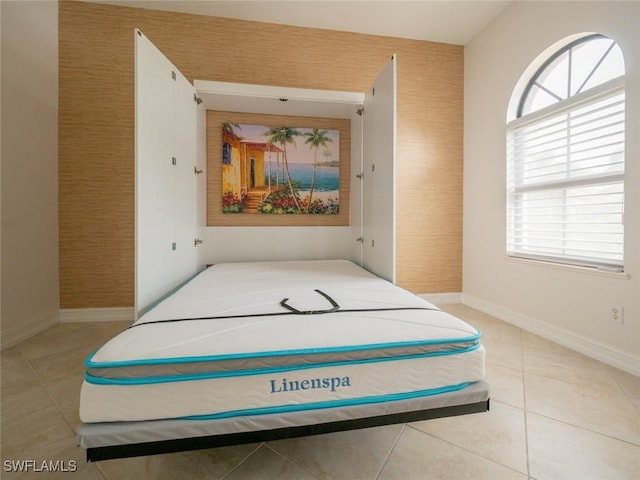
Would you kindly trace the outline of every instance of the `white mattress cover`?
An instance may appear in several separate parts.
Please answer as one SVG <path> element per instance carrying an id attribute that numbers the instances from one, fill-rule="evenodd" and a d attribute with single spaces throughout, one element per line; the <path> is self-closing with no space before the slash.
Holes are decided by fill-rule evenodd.
<path id="1" fill-rule="evenodd" d="M 282 372 L 215 378 L 191 381 L 153 383 L 134 385 L 103 385 L 84 382 L 81 390 L 80 417 L 83 422 L 135 421 L 198 416 L 213 416 L 221 418 L 262 413 L 267 414 L 345 406 L 360 403 L 379 403 L 390 400 L 432 395 L 452 390 L 461 390 L 469 384 L 484 379 L 485 350 L 481 347 L 468 352 L 445 356 L 432 356 L 367 363 L 338 365 Z M 329 379 L 326 387 L 312 388 L 311 381 Z M 300 387 L 306 379 L 308 388 Z"/>
<path id="2" fill-rule="evenodd" d="M 298 355 L 302 352 L 334 352 L 348 356 L 350 351 L 419 342 L 453 344 L 479 338 L 479 332 L 461 320 L 438 310 L 426 301 L 369 273 L 350 262 L 334 261 L 272 262 L 221 264 L 208 269 L 139 319 L 136 324 L 107 343 L 88 360 L 88 365 L 98 368 L 123 368 L 141 363 L 154 365 L 196 359 L 212 360 L 229 357 L 250 359 L 266 354 Z M 140 420 L 214 414 L 248 409 L 378 396 L 457 385 L 482 379 L 484 375 L 484 350 L 478 345 L 455 355 L 421 356 L 373 362 L 360 361 L 345 366 L 343 357 L 339 365 L 323 364 L 309 367 L 287 370 L 278 377 L 255 368 L 240 375 L 197 379 L 167 377 L 161 380 L 144 378 L 140 383 L 103 384 L 92 379 L 84 382 L 81 395 L 80 415 L 83 422 Z M 279 385 L 283 379 L 294 380 L 351 377 L 368 380 L 329 393 L 326 388 L 312 388 L 287 393 L 287 398 L 263 387 L 273 381 Z M 164 320 L 287 312 L 278 302 L 284 298 L 299 310 L 322 310 L 332 307 L 316 289 L 326 293 L 344 309 L 363 309 L 367 311 L 318 315 L 283 315 L 153 323 Z M 397 306 L 432 310 L 372 311 Z M 240 402 L 241 392 L 254 392 Z M 404 383 L 395 380 L 404 377 Z"/>
<path id="3" fill-rule="evenodd" d="M 404 400 L 389 401 L 382 404 L 363 404 L 334 408 L 287 412 L 274 415 L 252 415 L 215 419 L 177 419 L 129 422 L 84 423 L 77 426 L 78 444 L 84 448 L 91 448 L 152 442 L 189 438 L 296 427 L 335 422 L 449 407 L 486 401 L 489 399 L 489 386 L 483 381 L 475 383 L 464 389 L 432 396 L 420 397 Z"/>
<path id="4" fill-rule="evenodd" d="M 373 275 L 349 261 L 335 260 L 219 264 L 209 268 L 135 322 L 136 327 L 123 332 L 98 350 L 91 359 L 92 363 L 105 365 L 111 362 L 127 362 L 165 358 L 205 357 L 214 354 L 218 356 L 271 351 L 281 352 L 309 349 L 343 349 L 347 346 L 377 345 L 425 339 L 436 341 L 466 339 L 478 335 L 477 330 L 460 319 L 441 311 L 421 298 Z M 391 311 L 373 311 L 328 315 L 289 315 L 262 317 L 230 318 L 144 325 L 158 320 L 261 314 L 268 312 L 287 312 L 277 303 L 284 298 L 289 298 L 289 303 L 302 309 L 325 309 L 331 306 L 315 289 L 322 290 L 339 303 L 342 309 L 371 309 L 403 306 L 435 309 L 434 313 L 421 310 Z"/>

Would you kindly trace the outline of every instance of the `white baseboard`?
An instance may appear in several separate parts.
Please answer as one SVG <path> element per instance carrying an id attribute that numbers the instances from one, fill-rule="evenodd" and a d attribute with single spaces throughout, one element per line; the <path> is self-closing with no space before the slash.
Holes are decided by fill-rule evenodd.
<path id="1" fill-rule="evenodd" d="M 435 305 L 454 304 L 458 303 L 462 303 L 462 298 L 463 296 L 461 292 L 456 292 L 452 293 L 444 293 L 422 294 L 417 295 L 422 298 Z"/>
<path id="2" fill-rule="evenodd" d="M 27 324 L 18 327 L 8 331 L 2 330 L 2 333 L 0 341 L 0 350 L 3 350 L 30 338 L 55 325 L 58 324 L 58 318 L 54 315 L 51 317 Z"/>
<path id="3" fill-rule="evenodd" d="M 501 306 L 467 294 L 462 294 L 462 303 L 470 307 L 474 308 L 527 331 L 576 351 L 607 364 L 640 377 L 640 356 L 617 350 L 610 346 L 553 325 L 532 317 L 524 315 Z"/>
<path id="4" fill-rule="evenodd" d="M 59 321 L 62 323 L 87 322 L 127 321 L 133 322 L 135 315 L 133 307 L 113 307 L 109 308 L 94 308 L 72 309 L 61 309 L 59 313 Z"/>

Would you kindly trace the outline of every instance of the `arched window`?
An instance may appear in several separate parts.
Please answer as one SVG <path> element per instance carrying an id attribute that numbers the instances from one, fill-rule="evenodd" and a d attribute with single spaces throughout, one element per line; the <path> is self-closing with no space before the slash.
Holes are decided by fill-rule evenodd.
<path id="1" fill-rule="evenodd" d="M 507 125 L 508 162 L 507 173 L 507 254 L 515 257 L 623 271 L 623 252 L 625 125 L 624 59 L 616 42 L 602 35 L 592 34 L 571 41 L 548 56 L 524 79 L 522 93 L 512 98 L 515 116 Z"/>

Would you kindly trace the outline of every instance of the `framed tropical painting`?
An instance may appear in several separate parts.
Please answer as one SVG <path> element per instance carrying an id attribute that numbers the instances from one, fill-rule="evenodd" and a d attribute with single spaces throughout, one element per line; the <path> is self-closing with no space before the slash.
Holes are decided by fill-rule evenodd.
<path id="1" fill-rule="evenodd" d="M 243 114 L 224 112 L 208 112 L 208 168 L 209 184 L 208 193 L 208 220 L 210 225 L 341 225 L 348 224 L 348 202 L 349 152 L 344 145 L 350 141 L 349 121 L 312 118 Z"/>

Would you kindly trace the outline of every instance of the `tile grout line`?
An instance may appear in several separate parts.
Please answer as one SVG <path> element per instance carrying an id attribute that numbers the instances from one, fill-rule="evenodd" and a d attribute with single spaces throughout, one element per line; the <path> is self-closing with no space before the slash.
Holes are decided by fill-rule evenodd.
<path id="1" fill-rule="evenodd" d="M 614 382 L 620 391 L 620 393 L 626 397 L 631 400 L 633 398 L 625 389 L 614 373 L 614 370 L 617 368 L 605 364 L 606 371 L 607 371 L 610 377 Z"/>
<path id="2" fill-rule="evenodd" d="M 42 388 L 60 416 L 62 417 L 64 421 L 75 434 L 76 431 L 64 415 L 58 403 L 53 397 L 33 366 L 32 365 L 30 360 L 26 358 L 18 345 L 17 344 L 17 349 L 21 356 L 27 364 L 30 370 L 36 379 L 41 388 Z"/>
<path id="3" fill-rule="evenodd" d="M 530 451 L 528 425 L 528 413 L 526 390 L 525 359 L 523 335 L 523 330 L 520 329 L 521 364 L 522 384 L 523 404 L 524 418 L 524 427 L 525 441 L 526 457 L 527 477 L 531 479 Z"/>
<path id="4" fill-rule="evenodd" d="M 264 442 L 264 446 L 268 449 L 273 453 L 282 458 L 286 461 L 298 467 L 300 467 L 306 470 L 302 465 L 294 461 L 287 456 L 276 449 L 269 445 L 270 442 Z M 282 439 L 280 440 L 289 440 L 286 438 Z M 296 437 L 299 438 L 305 438 L 303 437 Z"/>
<path id="5" fill-rule="evenodd" d="M 600 432 L 578 425 L 543 414 L 534 412 L 531 412 L 532 414 L 560 424 L 586 432 L 594 435 L 603 437 L 619 442 L 624 443 L 633 447 L 640 447 L 640 443 L 635 443 L 631 441 L 614 436 L 610 434 Z"/>
<path id="6" fill-rule="evenodd" d="M 407 425 L 408 428 L 411 428 L 417 432 L 430 437 L 439 441 L 447 444 L 487 461 L 493 464 L 504 468 L 516 473 L 520 475 L 524 475 L 528 476 L 528 474 L 521 471 L 517 469 L 494 460 L 484 455 L 470 449 L 466 447 L 461 446 L 451 441 L 442 438 L 434 434 L 423 431 L 410 425 Z"/>
<path id="7" fill-rule="evenodd" d="M 640 443 L 635 443 L 627 439 L 618 437 L 613 434 L 595 430 L 591 428 L 573 423 L 570 421 L 554 417 L 547 414 L 526 410 L 526 412 L 556 422 L 597 435 L 605 437 L 628 444 L 634 446 L 640 447 Z M 573 382 L 569 382 L 557 379 L 557 378 L 537 373 L 528 373 L 529 375 L 546 379 L 562 383 L 571 386 L 580 387 L 580 384 Z M 626 399 L 631 403 L 631 399 L 628 395 L 621 393 L 616 396 Z M 601 393 L 607 393 L 606 390 L 594 389 L 590 387 L 586 387 Z M 523 388 L 526 392 L 524 373 L 527 373 L 523 371 Z M 526 407 L 526 394 L 525 396 L 525 409 Z"/>
<path id="8" fill-rule="evenodd" d="M 101 468 L 100 462 L 95 462 L 96 468 L 99 472 L 104 478 L 106 480 L 110 480 L 109 477 L 105 471 L 103 471 L 102 466 Z"/>
<path id="9" fill-rule="evenodd" d="M 228 472 L 221 477 L 221 480 L 223 480 L 227 478 L 234 472 L 259 450 L 263 445 L 266 446 L 266 442 L 260 442 L 257 447 L 250 452 L 246 457 L 239 461 L 237 465 L 236 465 Z"/>
<path id="10" fill-rule="evenodd" d="M 315 474 L 310 472 L 304 465 L 289 458 L 288 457 L 269 445 L 270 442 L 265 442 L 264 444 L 265 448 L 269 449 L 269 450 L 289 463 L 303 470 L 314 478 L 318 478 Z M 301 436 L 297 438 L 302 438 Z"/>
<path id="11" fill-rule="evenodd" d="M 404 423 L 396 439 L 391 447 L 389 452 L 374 479 L 378 480 L 382 474 L 396 447 L 401 437 L 405 431 L 408 426 L 406 423 Z"/>
<path id="12" fill-rule="evenodd" d="M 55 399 L 45 384 L 40 376 L 32 365 L 30 361 L 25 358 L 30 369 L 37 379 L 40 385 L 46 393 L 48 397 L 51 401 L 60 415 L 61 415 L 65 422 L 71 429 L 75 435 L 76 430 L 73 426 L 65 416 L 59 404 Z"/>
<path id="13" fill-rule="evenodd" d="M 542 378 L 553 381 L 573 386 L 580 387 L 582 386 L 587 388 L 598 392 L 612 394 L 620 397 L 624 397 L 630 399 L 631 397 L 624 392 L 620 390 L 619 386 L 616 384 L 618 391 L 615 392 L 608 389 L 594 387 L 590 385 L 584 385 L 577 381 L 568 380 L 564 380 L 556 377 L 544 372 L 525 372 L 529 375 Z"/>
<path id="14" fill-rule="evenodd" d="M 16 347 L 16 348 L 21 357 L 26 363 L 28 367 L 32 373 L 35 377 L 38 383 L 43 390 L 57 411 L 59 416 L 61 417 L 65 424 L 67 424 L 74 436 L 76 435 L 76 430 L 65 416 L 62 411 L 58 403 L 53 397 L 36 371 L 31 362 L 23 353 L 20 348 L 20 343 Z M 105 480 L 109 480 L 107 475 L 99 468 L 96 463 L 96 468 L 100 474 Z"/>

